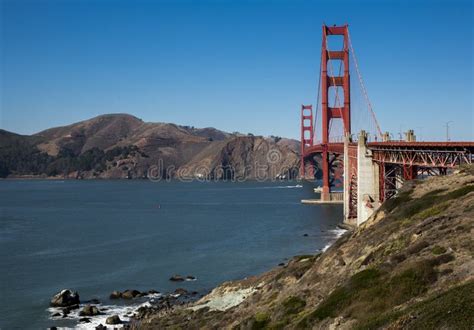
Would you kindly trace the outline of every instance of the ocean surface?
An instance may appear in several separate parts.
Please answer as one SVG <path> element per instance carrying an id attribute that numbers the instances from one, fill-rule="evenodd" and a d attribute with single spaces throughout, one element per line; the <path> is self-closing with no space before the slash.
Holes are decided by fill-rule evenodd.
<path id="1" fill-rule="evenodd" d="M 0 328 L 45 328 L 52 326 L 79 327 L 77 318 L 73 315 L 66 319 L 52 318 L 48 304 L 52 295 L 65 288 L 70 288 L 79 292 L 81 301 L 96 298 L 113 313 L 124 313 L 147 299 L 127 303 L 108 300 L 108 296 L 114 290 L 136 289 L 142 291 L 153 289 L 163 292 L 173 292 L 178 286 L 204 294 L 223 281 L 237 279 L 267 271 L 295 255 L 316 253 L 335 240 L 342 233 L 336 226 L 342 217 L 342 207 L 337 205 L 310 206 L 301 204 L 300 199 L 314 197 L 313 185 L 296 182 L 242 183 L 220 182 L 158 182 L 127 180 L 105 181 L 10 180 L 2 180 L 0 184 Z M 196 281 L 176 283 L 168 280 L 174 274 L 196 276 Z M 96 318 L 93 323 L 79 326 L 89 327 L 105 320 Z"/>

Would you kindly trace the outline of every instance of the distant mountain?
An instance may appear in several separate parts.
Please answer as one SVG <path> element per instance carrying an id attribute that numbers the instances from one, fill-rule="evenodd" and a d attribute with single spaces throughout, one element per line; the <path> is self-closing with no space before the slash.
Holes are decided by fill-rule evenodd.
<path id="1" fill-rule="evenodd" d="M 299 141 L 276 137 L 265 137 L 224 132 L 213 128 L 197 128 L 166 123 L 148 123 L 128 114 L 107 114 L 66 126 L 52 128 L 30 136 L 20 135 L 0 129 L 0 177 L 34 176 L 76 178 L 144 178 L 152 176 L 156 179 L 181 177 L 190 178 L 225 179 L 249 179 L 284 177 L 296 177 L 299 165 Z"/>

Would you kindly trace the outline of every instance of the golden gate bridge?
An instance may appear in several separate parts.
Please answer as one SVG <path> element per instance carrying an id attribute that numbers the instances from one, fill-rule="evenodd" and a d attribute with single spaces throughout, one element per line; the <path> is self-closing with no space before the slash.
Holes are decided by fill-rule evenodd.
<path id="1" fill-rule="evenodd" d="M 348 25 L 338 26 L 323 26 L 317 102 L 314 110 L 312 105 L 301 105 L 301 158 L 300 177 L 314 180 L 315 172 L 321 167 L 322 175 L 321 199 L 317 203 L 344 203 L 344 222 L 358 225 L 366 220 L 383 201 L 394 196 L 404 181 L 427 175 L 445 175 L 448 170 L 463 164 L 472 164 L 474 160 L 474 142 L 437 142 L 417 141 L 413 130 L 409 130 L 396 141 L 389 132 L 383 132 L 377 119 L 365 87 L 351 40 Z M 351 94 L 351 67 L 355 68 L 360 93 Z M 350 108 L 359 104 L 350 99 L 362 94 L 365 105 L 355 112 Z M 342 40 L 341 49 L 329 49 L 330 40 L 339 36 Z M 342 185 L 343 191 L 335 191 L 334 188 Z M 334 62 L 338 67 L 337 74 L 334 68 Z M 352 131 L 359 132 L 355 136 Z M 321 166 L 316 166 L 317 161 Z"/>

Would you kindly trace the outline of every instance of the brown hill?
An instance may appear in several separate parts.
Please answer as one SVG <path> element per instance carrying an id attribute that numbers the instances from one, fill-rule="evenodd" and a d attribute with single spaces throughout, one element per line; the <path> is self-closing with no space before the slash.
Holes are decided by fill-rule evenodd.
<path id="1" fill-rule="evenodd" d="M 298 141 L 274 137 L 270 138 L 227 133 L 213 128 L 197 128 L 166 123 L 148 123 L 128 114 L 109 114 L 61 127 L 52 128 L 30 136 L 23 136 L 3 131 L 0 149 L 0 159 L 7 168 L 10 176 L 38 175 L 68 177 L 95 178 L 140 178 L 149 176 L 151 172 L 154 177 L 166 178 L 179 176 L 218 179 L 257 178 L 258 170 L 269 179 L 278 176 L 295 177 L 299 166 Z M 17 155 L 21 152 L 11 144 L 26 143 L 32 148 L 27 154 L 41 154 L 45 162 L 32 168 L 28 164 L 28 157 Z M 16 162 L 21 157 L 21 166 Z"/>

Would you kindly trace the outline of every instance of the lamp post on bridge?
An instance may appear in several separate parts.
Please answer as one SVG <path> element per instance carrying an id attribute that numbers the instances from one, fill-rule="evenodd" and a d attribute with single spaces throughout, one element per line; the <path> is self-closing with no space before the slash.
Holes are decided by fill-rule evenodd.
<path id="1" fill-rule="evenodd" d="M 449 124 L 452 123 L 453 123 L 453 121 L 449 121 L 445 123 L 446 131 L 446 141 L 448 142 L 450 141 L 449 132 Z"/>

